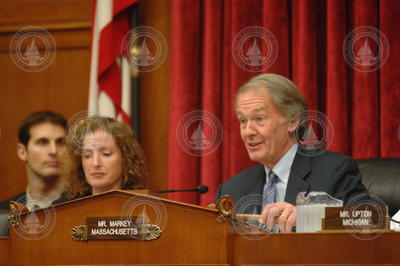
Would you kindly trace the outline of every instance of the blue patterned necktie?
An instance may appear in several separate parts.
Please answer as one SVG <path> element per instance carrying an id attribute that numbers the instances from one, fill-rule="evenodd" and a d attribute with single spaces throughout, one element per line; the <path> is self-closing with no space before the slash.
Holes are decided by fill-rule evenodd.
<path id="1" fill-rule="evenodd" d="M 268 174 L 268 177 L 267 184 L 264 189 L 263 194 L 263 204 L 264 208 L 267 204 L 275 203 L 276 199 L 276 184 L 278 181 L 278 177 L 271 169 Z"/>

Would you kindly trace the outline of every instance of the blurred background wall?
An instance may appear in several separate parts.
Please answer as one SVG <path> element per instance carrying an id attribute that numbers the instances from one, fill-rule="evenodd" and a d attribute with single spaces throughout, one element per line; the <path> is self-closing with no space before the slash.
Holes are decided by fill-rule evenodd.
<path id="1" fill-rule="evenodd" d="M 0 200 L 6 199 L 24 190 L 27 184 L 24 164 L 17 159 L 16 151 L 18 126 L 21 120 L 31 112 L 48 109 L 60 112 L 68 119 L 78 112 L 87 111 L 89 86 L 91 31 L 93 4 L 92 0 L 1 0 L 0 5 L 0 127 L 1 132 L 0 141 Z M 166 188 L 167 158 L 167 137 L 168 109 L 169 65 L 168 60 L 158 70 L 141 75 L 141 87 L 153 89 L 142 89 L 140 96 L 141 105 L 140 115 L 143 122 L 140 128 L 141 142 L 146 154 L 152 177 L 150 183 L 151 188 L 156 189 Z M 47 30 L 54 38 L 57 48 L 54 61 L 45 69 L 39 72 L 28 72 L 20 69 L 12 60 L 9 53 L 11 38 L 21 29 L 29 26 L 38 26 Z M 159 29 L 168 41 L 170 28 L 170 0 L 147 0 L 139 2 L 139 20 L 141 24 L 150 25 Z M 39 50 L 43 49 L 38 41 L 37 45 Z"/>

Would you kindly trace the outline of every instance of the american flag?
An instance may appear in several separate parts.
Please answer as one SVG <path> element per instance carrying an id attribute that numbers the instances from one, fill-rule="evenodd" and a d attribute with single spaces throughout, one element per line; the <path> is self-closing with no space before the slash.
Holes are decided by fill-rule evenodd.
<path id="1" fill-rule="evenodd" d="M 123 52 L 121 48 L 121 44 L 124 37 L 130 30 L 128 8 L 139 0 L 98 0 L 94 2 L 94 12 L 92 34 L 92 47 L 89 98 L 89 104 L 88 111 L 89 115 L 96 114 L 115 118 L 126 123 L 130 123 L 131 117 L 131 81 L 130 68 L 128 60 L 122 56 Z"/>

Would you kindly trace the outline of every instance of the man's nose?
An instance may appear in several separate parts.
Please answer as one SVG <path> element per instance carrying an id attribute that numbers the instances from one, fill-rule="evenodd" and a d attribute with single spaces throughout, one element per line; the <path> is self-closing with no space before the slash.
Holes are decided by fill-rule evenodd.
<path id="1" fill-rule="evenodd" d="M 243 130 L 244 135 L 247 136 L 251 136 L 256 134 L 256 131 L 254 125 L 252 121 L 249 121 L 245 126 Z"/>
<path id="2" fill-rule="evenodd" d="M 57 155 L 59 151 L 59 147 L 58 146 L 55 142 L 51 142 L 49 146 L 49 150 L 50 154 L 55 155 Z"/>

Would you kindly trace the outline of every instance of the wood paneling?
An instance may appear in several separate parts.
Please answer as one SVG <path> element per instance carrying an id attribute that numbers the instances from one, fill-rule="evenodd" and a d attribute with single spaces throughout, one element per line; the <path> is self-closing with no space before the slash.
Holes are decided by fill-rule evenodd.
<path id="1" fill-rule="evenodd" d="M 0 32 L 15 32 L 23 27 L 35 25 L 44 27 L 48 30 L 64 28 L 70 29 L 78 27 L 90 27 L 91 20 L 92 4 L 92 0 L 2 0 L 0 3 Z"/>
<path id="2" fill-rule="evenodd" d="M 162 264 L 166 265 L 177 264 L 185 265 L 196 264 L 206 264 L 213 265 L 224 264 L 227 256 L 226 250 L 228 223 L 220 224 L 216 222 L 217 211 L 192 205 L 165 200 L 159 201 L 145 195 L 119 191 L 113 191 L 64 203 L 55 207 L 56 218 L 54 228 L 50 231 L 42 230 L 40 235 L 47 235 L 44 239 L 26 240 L 12 230 L 10 232 L 10 265 L 102 265 Z M 74 226 L 86 224 L 86 217 L 113 217 L 142 216 L 145 210 L 150 223 L 159 225 L 162 231 L 159 238 L 151 241 L 133 240 L 105 240 L 76 241 L 71 238 L 71 230 Z M 43 210 L 39 210 L 35 213 L 40 221 L 49 220 L 53 217 Z M 33 236 L 26 233 L 27 237 Z M 21 220 L 25 220 L 22 215 Z"/>
<path id="3" fill-rule="evenodd" d="M 90 45 L 92 0 L 1 0 L 0 5 L 0 126 L 1 131 L 0 142 L 0 201 L 26 189 L 26 178 L 24 166 L 18 159 L 16 154 L 17 134 L 18 125 L 25 116 L 34 111 L 49 109 L 60 112 L 69 119 L 74 113 L 87 109 L 90 62 Z M 48 30 L 55 40 L 57 49 L 54 62 L 46 69 L 36 73 L 23 71 L 14 64 L 9 54 L 9 43 L 15 32 L 26 26 L 39 26 Z"/>
<path id="4" fill-rule="evenodd" d="M 271 265 L 349 265 L 399 265 L 400 255 L 395 247 L 400 233 L 394 232 L 374 232 L 369 234 L 365 232 L 356 234 L 352 229 L 347 232 L 315 233 L 282 233 L 267 235 L 263 240 L 255 240 L 250 236 L 247 238 L 237 235 L 233 235 L 233 251 L 234 261 L 236 265 L 246 264 L 259 265 L 267 263 Z"/>
<path id="5" fill-rule="evenodd" d="M 0 200 L 3 200 L 25 189 L 26 179 L 24 166 L 17 158 L 15 149 L 17 142 L 17 128 L 22 118 L 34 111 L 46 109 L 50 109 L 61 112 L 68 118 L 75 113 L 87 109 L 90 62 L 90 32 L 92 5 L 92 0 L 1 0 L 0 5 L 0 126 L 1 133 L 0 140 Z M 150 176 L 150 188 L 154 190 L 167 188 L 168 140 L 169 85 L 169 55 L 166 61 L 157 69 L 148 73 L 140 73 L 140 96 L 141 142 L 148 161 Z M 12 61 L 9 54 L 9 44 L 16 31 L 27 26 L 41 26 L 50 32 L 56 41 L 57 48 L 55 61 L 46 69 L 37 73 L 28 73 L 18 68 Z M 140 25 L 152 26 L 160 31 L 164 35 L 169 45 L 170 39 L 171 7 L 171 0 L 148 0 L 139 2 L 139 13 Z"/>
<path id="6" fill-rule="evenodd" d="M 293 233 L 252 233 L 244 234 L 245 229 L 251 229 L 238 221 L 234 223 L 227 221 L 219 223 L 215 220 L 219 214 L 216 210 L 170 200 L 160 199 L 149 195 L 137 194 L 133 191 L 111 191 L 104 193 L 56 205 L 53 214 L 48 208 L 35 211 L 39 222 L 49 221 L 47 225 L 36 234 L 26 232 L 27 225 L 20 224 L 20 235 L 16 233 L 17 227 L 10 230 L 9 247 L 4 246 L 6 252 L 9 248 L 9 265 L 138 265 L 179 265 L 216 265 L 220 264 L 239 265 L 349 265 L 399 265 L 400 257 L 397 244 L 400 236 L 400 232 L 364 232 L 356 234 L 352 229 L 347 232 Z M 86 224 L 86 217 L 114 217 L 121 218 L 143 216 L 144 211 L 150 224 L 157 224 L 161 230 L 160 237 L 149 241 L 135 240 L 100 240 L 76 241 L 71 238 L 71 229 L 76 226 Z M 20 221 L 24 221 L 29 212 L 21 215 Z M 47 236 L 40 239 L 28 240 L 39 236 Z M 49 224 L 55 220 L 54 227 Z M 2 246 L 0 241 L 0 255 Z M 236 233 L 241 229 L 241 234 Z"/>
<path id="7" fill-rule="evenodd" d="M 168 158 L 168 118 L 170 105 L 169 104 L 169 84 L 170 62 L 169 55 L 163 65 L 151 72 L 144 73 L 140 73 L 140 100 L 141 142 L 147 158 L 150 174 L 150 190 L 161 190 L 167 188 Z M 140 25 L 144 25 L 154 27 L 163 34 L 169 46 L 170 43 L 171 13 L 171 0 L 147 0 L 139 2 L 139 19 Z"/>
<path id="8" fill-rule="evenodd" d="M 9 241 L 8 237 L 0 237 L 0 265 L 9 265 L 8 258 L 9 260 Z"/>

